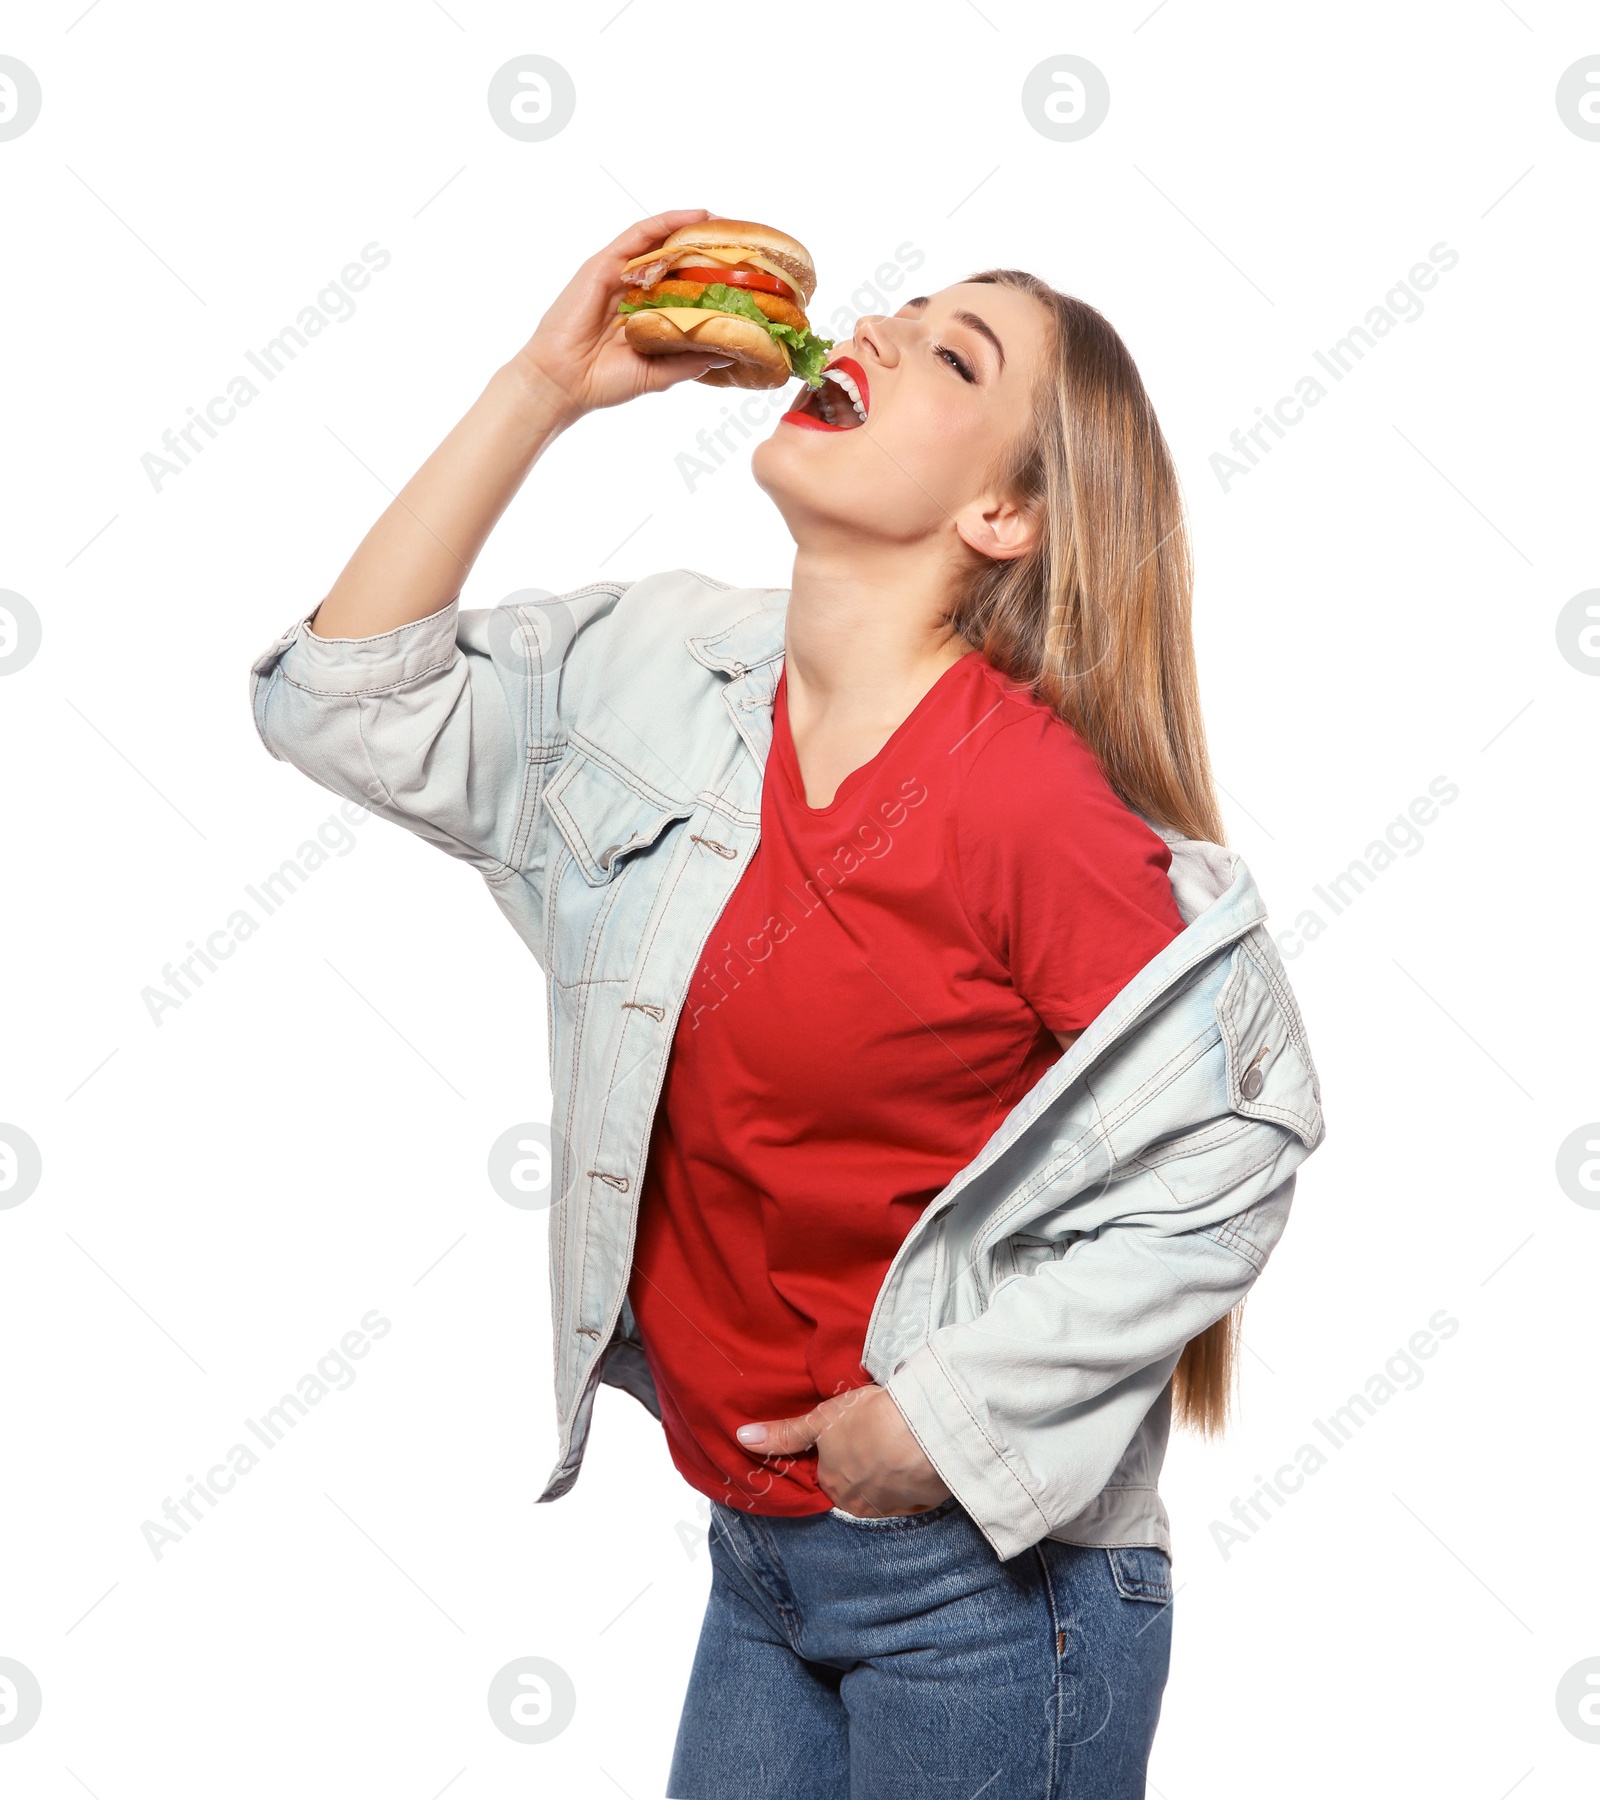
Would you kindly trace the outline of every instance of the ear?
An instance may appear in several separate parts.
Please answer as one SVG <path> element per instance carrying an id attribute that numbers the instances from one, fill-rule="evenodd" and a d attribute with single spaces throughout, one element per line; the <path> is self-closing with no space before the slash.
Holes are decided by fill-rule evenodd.
<path id="1" fill-rule="evenodd" d="M 1029 553 L 1038 543 L 1042 530 L 1042 511 L 1037 503 L 1025 503 L 1008 494 L 990 493 L 976 497 L 953 515 L 955 528 L 962 541 L 981 556 L 991 560 L 1008 561 Z"/>

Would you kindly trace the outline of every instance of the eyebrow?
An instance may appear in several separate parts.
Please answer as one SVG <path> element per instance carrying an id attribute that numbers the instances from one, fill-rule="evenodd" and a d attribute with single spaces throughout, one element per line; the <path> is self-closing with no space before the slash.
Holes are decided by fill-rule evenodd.
<path id="1" fill-rule="evenodd" d="M 993 329 L 976 313 L 966 310 L 957 310 L 951 315 L 954 319 L 979 333 L 992 344 L 998 356 L 1001 369 L 1005 366 L 1005 355 L 1003 346 Z M 905 306 L 920 308 L 928 304 L 929 296 L 914 296 L 904 302 Z"/>

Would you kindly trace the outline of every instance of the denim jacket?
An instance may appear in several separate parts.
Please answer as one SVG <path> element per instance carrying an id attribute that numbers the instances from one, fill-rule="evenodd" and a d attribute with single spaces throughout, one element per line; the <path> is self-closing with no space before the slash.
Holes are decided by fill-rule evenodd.
<path id="1" fill-rule="evenodd" d="M 633 581 L 599 582 L 535 603 L 439 612 L 378 637 L 328 640 L 295 623 L 251 665 L 256 727 L 272 755 L 474 866 L 547 977 L 555 1170 L 549 1253 L 559 1453 L 540 1499 L 556 1499 L 575 1482 L 601 1380 L 661 1412 L 626 1295 L 640 1185 L 674 1031 L 700 954 L 757 844 L 788 591 L 736 588 L 678 569 Z M 1171 1376 L 1186 1342 L 1229 1311 L 1248 1290 L 1283 1231 L 1299 1165 L 1324 1136 L 1318 1077 L 1257 887 L 1237 853 L 1156 827 L 1171 849 L 1170 881 L 1185 928 L 1118 993 L 921 1215 L 891 1261 L 871 1314 L 861 1362 L 896 1401 L 933 1465 L 1003 1559 L 1041 1540 L 1171 1548 L 1157 1481 L 1167 1441 Z"/>

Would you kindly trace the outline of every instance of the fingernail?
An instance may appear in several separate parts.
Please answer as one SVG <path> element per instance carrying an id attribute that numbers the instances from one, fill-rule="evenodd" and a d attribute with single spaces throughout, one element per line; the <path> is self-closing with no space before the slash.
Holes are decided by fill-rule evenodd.
<path id="1" fill-rule="evenodd" d="M 767 1436 L 766 1427 L 761 1423 L 743 1425 L 737 1429 L 736 1436 L 741 1443 L 752 1446 L 758 1445 L 764 1442 Z"/>

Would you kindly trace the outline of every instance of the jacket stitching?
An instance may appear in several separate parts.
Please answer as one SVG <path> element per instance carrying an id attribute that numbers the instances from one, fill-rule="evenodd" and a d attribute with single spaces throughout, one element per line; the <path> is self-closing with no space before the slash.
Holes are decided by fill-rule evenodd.
<path id="1" fill-rule="evenodd" d="M 1214 1021 L 1203 1026 L 1189 1042 L 1175 1049 L 1167 1061 L 1155 1069 L 1139 1084 L 1119 1107 L 1110 1124 L 1119 1124 L 1168 1086 L 1206 1053 L 1214 1043 L 1221 1043 L 1221 1034 Z"/>
<path id="2" fill-rule="evenodd" d="M 514 859 L 520 872 L 528 873 L 534 861 L 534 847 L 539 835 L 541 814 L 547 818 L 553 818 L 548 807 L 543 805 L 545 791 L 552 778 L 552 769 L 559 766 L 565 751 L 565 744 L 530 745 L 526 757 L 531 777 L 525 780 L 526 802 L 522 818 L 519 822 L 519 835 Z M 534 776 L 531 772 L 536 768 L 540 771 Z"/>
<path id="3" fill-rule="evenodd" d="M 619 884 L 613 881 L 602 890 L 599 908 L 585 940 L 581 972 L 574 978 L 566 978 L 558 972 L 553 943 L 548 965 L 550 978 L 566 988 L 577 988 L 624 980 L 626 977 L 599 977 L 591 972 L 599 958 L 610 917 L 617 905 L 621 889 Z M 590 892 L 594 891 L 592 885 L 587 883 L 581 867 L 568 849 L 567 856 Z"/>
<path id="4" fill-rule="evenodd" d="M 1120 1165 L 1109 1143 L 1110 1133 L 1153 1097 L 1147 1090 L 1159 1081 L 1160 1092 L 1204 1054 L 1212 1028 L 1207 1025 L 1189 1043 L 1178 1050 L 1108 1117 L 1102 1110 L 1093 1085 L 1085 1080 L 1085 1093 L 1094 1109 L 1095 1119 L 1073 1145 L 1046 1164 L 1014 1198 L 1014 1204 L 995 1220 L 974 1246 L 967 1263 L 968 1272 L 975 1272 L 978 1255 L 1002 1228 L 1042 1192 L 1056 1184 L 1087 1158 L 1094 1146 L 1104 1144 L 1114 1170 Z"/>
<path id="5" fill-rule="evenodd" d="M 644 929 L 636 959 L 636 966 L 647 961 L 652 951 L 663 920 L 668 916 L 672 901 L 689 863 L 688 840 L 686 836 L 682 839 L 683 846 L 667 879 L 667 893 L 652 907 L 653 916 Z M 616 1086 L 616 1073 L 620 1060 L 623 1043 L 628 1034 L 625 1028 L 617 1034 L 610 1076 L 607 1081 L 598 1124 L 598 1137 L 603 1139 L 610 1110 L 610 1102 Z M 590 1210 L 586 1194 L 584 1201 L 580 1284 L 587 1283 Z M 624 1258 L 630 1270 L 636 1236 L 637 1208 L 630 1210 L 630 1228 Z M 640 1147 L 638 1164 L 634 1172 L 637 1185 L 642 1186 L 649 1145 L 647 1136 Z M 691 969 L 689 981 L 691 988 L 695 972 Z M 735 778 L 731 770 L 726 780 Z M 576 1054 L 577 1033 L 574 1042 Z"/>
<path id="6" fill-rule="evenodd" d="M 1270 1248 L 1256 1242 L 1249 1234 L 1246 1223 L 1272 1196 L 1268 1195 L 1205 1232 L 1218 1243 L 1245 1257 L 1259 1273 L 1270 1256 Z"/>
<path id="7" fill-rule="evenodd" d="M 574 1106 L 576 1102 L 577 1050 L 583 1038 L 583 1023 L 589 1011 L 591 981 L 590 972 L 598 955 L 602 926 L 621 889 L 613 883 L 607 890 L 600 914 L 591 928 L 585 948 L 582 979 L 577 985 L 578 996 L 576 1009 L 578 1022 L 573 1034 L 574 1074 Z M 576 1316 L 582 1316 L 588 1287 L 590 1222 L 591 1208 L 587 1189 L 583 1196 L 583 1210 Z M 607 1097 L 614 1091 L 616 1064 L 614 1060 L 611 1079 L 607 1083 Z M 604 1113 L 602 1113 L 601 1129 L 597 1137 L 597 1148 L 604 1135 Z M 617 1054 L 620 1055 L 621 1039 L 627 1035 L 625 1030 L 618 1034 Z"/>
<path id="8" fill-rule="evenodd" d="M 1221 1182 L 1204 1192 L 1181 1199 L 1158 1168 L 1151 1168 L 1147 1171 L 1172 1200 L 1173 1211 L 1179 1213 L 1187 1208 L 1202 1206 L 1230 1188 L 1240 1186 L 1276 1161 L 1281 1153 L 1281 1143 L 1273 1143 L 1263 1158 L 1244 1170 L 1231 1170 Z M 1249 1249 L 1245 1249 L 1225 1235 L 1226 1231 L 1260 1202 L 1251 1202 L 1251 1206 L 1247 1206 L 1227 1219 L 1222 1220 L 1213 1226 L 1202 1226 L 1197 1233 L 1200 1237 L 1206 1237 L 1253 1267 L 1254 1273 L 1259 1274 L 1267 1258 L 1266 1254 L 1248 1238 L 1244 1238 L 1245 1244 L 1249 1244 Z M 968 1269 L 977 1274 L 977 1256 L 983 1244 L 990 1244 L 992 1237 L 987 1230 L 968 1259 Z M 1159 1239 L 1164 1236 L 1158 1233 L 1150 1239 L 1150 1253 L 1165 1267 L 1172 1267 L 1161 1254 Z M 1197 1291 L 1193 1284 L 1173 1269 L 1173 1279 L 1187 1295 Z M 984 1298 L 987 1306 L 1002 1284 L 997 1282 Z M 1065 1255 L 1071 1255 L 1083 1238 L 1079 1238 L 1068 1246 Z M 1169 1237 L 1189 1237 L 1184 1231 L 1174 1231 Z M 1006 1220 L 1016 1216 L 1014 1210 L 1006 1214 Z M 1061 1256 L 1056 1256 L 1055 1261 L 1065 1260 Z"/>
<path id="9" fill-rule="evenodd" d="M 578 1052 L 584 1038 L 590 998 L 588 984 L 582 980 L 575 987 L 574 1024 L 572 1035 L 572 1072 L 567 1119 L 567 1143 L 572 1143 L 579 1088 Z M 587 1289 L 590 1202 L 586 1187 L 581 1193 L 581 1237 L 578 1243 L 578 1267 L 576 1283 L 566 1283 L 568 1295 L 574 1295 L 575 1303 L 565 1310 L 565 1320 L 582 1315 Z M 583 968 L 587 972 L 595 952 L 595 937 L 592 931 L 585 948 Z M 567 1356 L 572 1367 L 576 1365 L 576 1354 L 566 1348 L 572 1334 L 563 1330 L 561 1353 Z M 570 1193 L 576 1197 L 579 1193 L 576 1171 L 576 1154 L 574 1158 L 574 1174 Z"/>
<path id="10" fill-rule="evenodd" d="M 669 795 L 632 769 L 626 767 L 592 740 L 574 729 L 569 734 L 569 743 L 576 748 L 580 755 L 601 766 L 638 796 L 652 802 L 664 810 L 682 814 L 687 803 L 682 796 Z"/>
<path id="11" fill-rule="evenodd" d="M 583 1298 L 589 1277 L 589 1188 L 580 1185 L 576 1176 L 578 1157 L 572 1152 L 573 1177 L 568 1199 L 581 1205 L 581 1237 L 578 1241 L 578 1281 L 569 1282 L 564 1264 L 562 1271 L 563 1298 L 562 1319 L 574 1319 L 583 1317 Z M 578 1049 L 583 1041 L 583 1025 L 589 1014 L 589 989 L 579 986 L 572 1008 L 572 1095 L 567 1106 L 568 1142 L 572 1141 L 571 1130 L 578 1103 Z M 576 1350 L 567 1350 L 572 1332 L 562 1332 L 562 1352 L 576 1369 Z M 572 1245 L 572 1229 L 570 1219 L 567 1228 L 567 1244 Z"/>
<path id="12" fill-rule="evenodd" d="M 453 662 L 458 647 L 452 639 L 449 653 L 422 668 L 404 675 L 397 679 L 377 686 L 355 689 L 342 688 L 322 689 L 297 680 L 280 667 L 274 670 L 275 675 L 289 685 L 319 697 L 336 699 L 369 697 L 392 692 L 420 680 L 424 677 L 448 666 Z"/>
<path id="13" fill-rule="evenodd" d="M 552 1216 L 547 1234 L 548 1280 L 551 1291 L 551 1320 L 556 1349 L 555 1353 L 556 1379 L 560 1378 L 560 1347 L 565 1341 L 565 1296 L 567 1291 L 565 1262 L 569 1221 L 568 1215 L 571 1190 L 571 1167 L 575 1159 L 571 1145 L 569 1104 L 568 1130 L 563 1133 L 563 1159 L 560 1171 L 560 1198 L 552 1211 L 561 1217 Z M 556 1042 L 556 989 L 554 983 L 546 981 L 547 1044 L 553 1048 Z"/>
<path id="14" fill-rule="evenodd" d="M 1270 942 L 1259 925 L 1254 927 L 1240 939 L 1240 948 L 1264 979 L 1284 1020 L 1289 1037 L 1304 1063 L 1314 1095 L 1320 1100 L 1319 1085 L 1298 1007 L 1290 990 L 1281 981 L 1267 954 L 1258 955 L 1252 945 L 1259 947 Z"/>
<path id="15" fill-rule="evenodd" d="M 367 737 L 360 696 L 354 696 L 356 734 L 374 786 L 383 796 L 382 804 L 395 810 L 414 833 L 435 844 L 455 846 L 459 857 L 487 879 L 499 879 L 515 871 L 494 852 L 455 836 L 432 821 L 404 813 L 387 785 L 378 774 Z"/>
<path id="16" fill-rule="evenodd" d="M 1230 1059 L 1236 1070 L 1243 1052 L 1242 1041 L 1236 1028 L 1233 1012 L 1236 992 L 1244 986 L 1244 969 L 1246 962 L 1261 975 L 1276 1005 L 1278 998 L 1275 985 L 1241 943 L 1240 955 L 1235 961 L 1217 1003 L 1218 1020 L 1229 1048 Z M 1302 1136 L 1315 1136 L 1315 1125 L 1311 1117 L 1293 1108 L 1241 1096 L 1240 1102 L 1234 1102 L 1230 1083 L 1229 1104 L 1235 1111 L 1249 1117 L 1262 1117 L 1298 1129 Z M 1291 1045 L 1294 1041 L 1293 1024 L 1284 1019 Z M 1281 1004 L 1277 1004 L 1277 1016 L 1284 1017 Z"/>
<path id="17" fill-rule="evenodd" d="M 696 804 L 703 805 L 712 813 L 743 826 L 754 826 L 760 823 L 760 812 L 753 813 L 726 800 L 725 796 L 703 788 L 694 795 Z"/>
<path id="18" fill-rule="evenodd" d="M 1165 1143 L 1157 1149 L 1138 1153 L 1128 1164 L 1129 1170 L 1152 1169 L 1179 1158 L 1184 1158 L 1224 1147 L 1250 1132 L 1253 1121 L 1235 1116 L 1229 1121 L 1216 1121 Z"/>
<path id="19" fill-rule="evenodd" d="M 1241 947 L 1255 965 L 1268 985 L 1285 1019 L 1291 1039 L 1310 1068 L 1309 1046 L 1306 1041 L 1298 1006 L 1291 992 L 1281 982 L 1269 956 L 1255 952 L 1269 941 L 1259 923 L 1246 932 L 1240 940 Z"/>
<path id="20" fill-rule="evenodd" d="M 996 1462 L 1010 1478 L 1048 1530 L 1049 1519 L 1015 1469 L 1005 1451 L 972 1410 L 948 1367 L 940 1356 L 936 1345 L 931 1338 L 925 1346 L 931 1360 L 939 1369 L 953 1398 L 970 1420 L 975 1430 L 991 1450 Z"/>
<path id="21" fill-rule="evenodd" d="M 943 1289 L 943 1277 L 949 1261 L 947 1219 L 941 1217 L 935 1229 L 935 1239 L 932 1249 L 932 1272 L 928 1285 L 925 1319 L 925 1332 L 929 1338 L 937 1327 L 934 1314 L 935 1298 Z"/>
<path id="22" fill-rule="evenodd" d="M 566 1297 L 569 1290 L 566 1278 L 566 1260 L 570 1221 L 568 1196 L 573 1192 L 571 1170 L 576 1155 L 572 1147 L 572 1124 L 577 1095 L 569 1092 L 563 1135 L 562 1198 L 555 1207 L 551 1223 L 550 1243 L 552 1296 L 552 1327 L 555 1338 L 558 1375 L 565 1341 Z M 549 971 L 553 952 L 555 909 L 549 903 L 562 876 L 564 860 L 570 857 L 563 840 L 550 881 L 546 885 L 545 912 L 545 967 Z M 558 1041 L 556 1027 L 556 982 L 546 979 L 547 1041 L 553 1054 Z"/>
<path id="23" fill-rule="evenodd" d="M 535 716 L 536 694 L 542 693 L 541 666 L 535 665 L 535 647 L 526 629 L 518 633 L 524 647 L 525 671 L 521 748 L 522 778 L 516 819 L 509 848 L 509 862 L 519 868 L 524 864 L 527 837 L 531 836 L 532 820 L 545 780 L 536 772 L 539 765 L 532 753 L 537 737 Z M 524 625 L 528 624 L 525 608 L 515 608 Z"/>
<path id="24" fill-rule="evenodd" d="M 377 792 L 382 795 L 382 803 L 398 810 L 397 804 L 387 785 L 378 774 L 364 727 L 365 723 L 358 698 L 355 710 L 355 724 L 356 734 L 367 769 Z"/>
<path id="25" fill-rule="evenodd" d="M 273 685 L 279 678 L 279 671 L 274 667 L 268 676 L 253 670 L 251 676 L 251 700 L 253 720 L 258 737 L 264 747 L 275 760 L 287 760 L 274 749 L 267 736 L 266 721 Z"/>
<path id="26" fill-rule="evenodd" d="M 691 646 L 700 645 L 711 655 L 718 654 L 716 648 L 751 620 L 773 611 L 771 607 L 757 604 L 734 620 L 711 633 L 697 634 L 685 641 Z M 760 667 L 785 653 L 781 633 L 778 646 L 753 662 L 745 664 L 742 672 L 755 667 Z M 762 593 L 782 591 L 774 589 L 761 589 Z M 695 661 L 702 661 L 697 655 Z"/>
<path id="27" fill-rule="evenodd" d="M 519 869 L 526 866 L 538 804 L 545 784 L 549 780 L 548 758 L 537 753 L 542 736 L 543 660 L 536 641 L 525 628 L 520 634 L 528 664 L 524 698 L 522 754 L 524 769 L 518 816 L 510 849 L 510 859 Z M 525 627 L 527 622 L 525 609 L 519 609 Z"/>
<path id="28" fill-rule="evenodd" d="M 556 935 L 556 909 L 550 902 L 559 890 L 559 884 L 567 863 L 573 860 L 571 851 L 563 838 L 558 838 L 559 846 L 554 863 L 548 873 L 546 884 L 544 927 L 544 964 L 550 980 L 554 982 L 554 962 Z"/>
<path id="29" fill-rule="evenodd" d="M 1218 1227 L 1204 1234 L 1219 1246 L 1237 1255 L 1259 1273 L 1265 1264 L 1266 1257 L 1264 1252 L 1241 1234 Z"/>
<path id="30" fill-rule="evenodd" d="M 1231 1172 L 1216 1185 L 1189 1199 L 1189 1206 L 1197 1206 L 1205 1203 L 1231 1188 L 1239 1186 L 1264 1169 L 1273 1165 L 1280 1158 L 1284 1146 L 1281 1139 L 1274 1139 L 1260 1159 L 1245 1169 Z M 1210 1234 L 1220 1229 L 1220 1225 L 1201 1228 L 1202 1234 Z M 1250 1209 L 1246 1207 L 1239 1209 L 1241 1213 Z"/>

